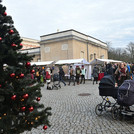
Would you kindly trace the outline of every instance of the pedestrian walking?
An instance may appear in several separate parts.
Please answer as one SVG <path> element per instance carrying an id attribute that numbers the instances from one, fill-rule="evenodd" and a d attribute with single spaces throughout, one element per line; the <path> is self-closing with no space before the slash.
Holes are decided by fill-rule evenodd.
<path id="1" fill-rule="evenodd" d="M 79 79 L 81 74 L 81 70 L 79 66 L 76 66 L 76 81 L 78 86 L 80 84 Z"/>
<path id="2" fill-rule="evenodd" d="M 96 85 L 98 82 L 98 77 L 99 71 L 96 65 L 95 66 L 93 69 L 93 74 L 92 74 L 94 79 L 93 80 L 93 85 L 96 80 Z"/>
<path id="3" fill-rule="evenodd" d="M 72 66 L 70 66 L 70 75 L 69 84 L 67 85 L 70 85 L 71 81 L 74 83 L 73 85 L 75 86 L 75 72 Z"/>
<path id="4" fill-rule="evenodd" d="M 63 79 L 65 74 L 64 71 L 62 67 L 60 67 L 59 70 L 59 81 L 63 83 L 64 85 L 65 87 L 66 85 L 66 84 Z"/>
<path id="5" fill-rule="evenodd" d="M 84 65 L 82 65 L 81 72 L 81 82 L 80 83 L 84 82 L 82 83 L 85 84 L 85 80 L 86 68 L 85 70 Z"/>

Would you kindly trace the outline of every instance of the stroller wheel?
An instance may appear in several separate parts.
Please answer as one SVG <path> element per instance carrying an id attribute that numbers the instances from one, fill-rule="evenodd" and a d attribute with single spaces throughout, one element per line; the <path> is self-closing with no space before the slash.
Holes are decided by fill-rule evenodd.
<path id="1" fill-rule="evenodd" d="M 103 114 L 103 110 L 102 103 L 101 103 L 97 105 L 95 109 L 95 111 L 96 115 L 101 116 Z"/>
<path id="2" fill-rule="evenodd" d="M 112 117 L 114 120 L 121 119 L 121 112 L 120 107 L 114 106 L 112 109 Z"/>
<path id="3" fill-rule="evenodd" d="M 110 101 L 106 101 L 104 105 L 104 110 L 107 111 L 111 111 L 111 102 Z"/>

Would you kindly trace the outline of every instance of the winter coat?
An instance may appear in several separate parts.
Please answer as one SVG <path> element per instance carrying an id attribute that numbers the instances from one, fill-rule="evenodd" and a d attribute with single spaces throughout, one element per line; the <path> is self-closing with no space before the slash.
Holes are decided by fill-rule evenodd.
<path id="1" fill-rule="evenodd" d="M 93 72 L 92 76 L 93 74 L 93 77 L 98 77 L 99 71 L 96 67 L 94 67 Z"/>

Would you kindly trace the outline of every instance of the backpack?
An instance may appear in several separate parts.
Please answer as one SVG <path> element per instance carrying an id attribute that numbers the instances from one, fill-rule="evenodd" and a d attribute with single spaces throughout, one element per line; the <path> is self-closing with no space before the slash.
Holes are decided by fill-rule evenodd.
<path id="1" fill-rule="evenodd" d="M 80 74 L 80 70 L 77 70 L 77 74 Z"/>

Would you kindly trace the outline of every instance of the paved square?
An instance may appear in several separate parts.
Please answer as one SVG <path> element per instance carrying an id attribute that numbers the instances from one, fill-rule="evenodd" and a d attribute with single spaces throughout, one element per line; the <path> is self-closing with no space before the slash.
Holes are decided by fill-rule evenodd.
<path id="1" fill-rule="evenodd" d="M 46 87 L 43 87 L 42 90 L 43 97 L 42 97 L 41 101 L 45 106 L 45 107 L 49 106 L 52 107 L 52 115 L 49 119 L 51 123 L 51 127 L 46 130 L 46 131 L 42 130 L 42 126 L 37 129 L 33 129 L 31 132 L 27 132 L 27 134 L 79 134 L 134 134 L 134 125 L 132 122 L 123 120 L 124 121 L 117 121 L 112 119 L 111 114 L 112 113 L 105 113 L 101 116 L 97 116 L 95 113 L 95 109 L 96 105 L 102 101 L 102 99 L 99 95 L 98 88 L 98 84 L 92 85 L 92 81 L 86 81 L 86 84 L 84 84 L 73 86 L 72 85 L 68 86 L 63 86 L 62 84 L 62 88 L 58 90 L 46 90 Z M 83 93 L 88 93 L 86 97 L 86 95 L 79 95 Z"/>

